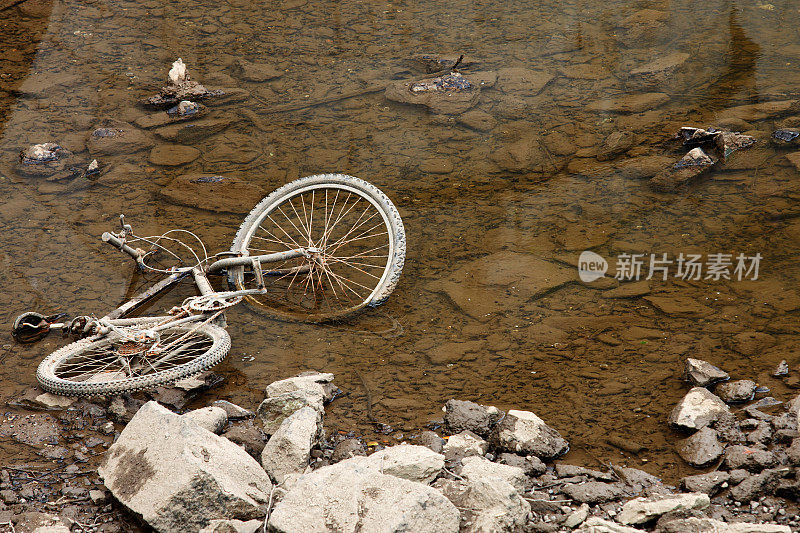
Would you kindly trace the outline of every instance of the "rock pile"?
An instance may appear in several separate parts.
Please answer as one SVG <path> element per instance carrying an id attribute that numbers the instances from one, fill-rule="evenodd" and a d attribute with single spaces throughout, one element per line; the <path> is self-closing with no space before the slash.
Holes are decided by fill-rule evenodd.
<path id="1" fill-rule="evenodd" d="M 695 465 L 720 462 L 721 470 L 683 478 L 680 492 L 641 470 L 611 464 L 604 472 L 561 462 L 549 463 L 568 451 L 568 441 L 534 413 L 520 410 L 503 411 L 469 401 L 449 400 L 444 407 L 445 440 L 429 430 L 417 436 L 414 443 L 379 449 L 368 456 L 358 439 L 343 439 L 334 447 L 326 441 L 323 428 L 324 405 L 337 395 L 332 374 L 311 372 L 269 384 L 256 416 L 263 433 L 249 422 L 250 412 L 225 401 L 178 416 L 152 400 L 141 407 L 109 451 L 100 472 L 111 494 L 159 531 L 254 531 L 264 525 L 272 532 L 378 531 L 465 532 L 579 531 L 585 533 L 681 532 L 789 532 L 797 522 L 775 496 L 797 499 L 796 467 L 800 460 L 796 427 L 799 399 L 791 402 L 786 413 L 772 416 L 762 412 L 763 400 L 745 408 L 748 418 L 739 422 L 729 406 L 705 387 L 695 386 L 672 412 L 669 423 L 694 433 L 677 447 Z M 702 360 L 687 361 L 686 377 L 695 385 L 726 378 L 721 370 Z M 783 451 L 768 448 L 766 442 L 794 443 Z"/>

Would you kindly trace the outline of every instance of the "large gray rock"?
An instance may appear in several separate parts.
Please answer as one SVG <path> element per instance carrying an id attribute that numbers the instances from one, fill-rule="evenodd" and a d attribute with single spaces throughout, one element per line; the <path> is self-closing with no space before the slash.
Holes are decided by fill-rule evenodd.
<path id="1" fill-rule="evenodd" d="M 573 529 L 580 525 L 587 519 L 589 515 L 590 507 L 588 504 L 584 503 L 577 509 L 569 513 L 566 518 L 562 524 L 562 526 L 566 528 Z"/>
<path id="2" fill-rule="evenodd" d="M 311 449 L 319 443 L 322 436 L 322 417 L 319 411 L 310 407 L 303 407 L 285 420 L 269 440 L 262 451 L 261 464 L 273 480 L 280 483 L 290 474 L 303 472 L 309 464 Z"/>
<path id="3" fill-rule="evenodd" d="M 722 383 L 715 388 L 715 393 L 724 401 L 728 403 L 744 402 L 753 399 L 757 384 L 751 380 L 737 380 L 732 382 Z"/>
<path id="4" fill-rule="evenodd" d="M 727 469 L 731 470 L 743 468 L 753 472 L 757 472 L 773 466 L 777 463 L 777 459 L 774 453 L 770 451 L 739 445 L 731 446 L 726 449 L 724 462 Z"/>
<path id="5" fill-rule="evenodd" d="M 65 521 L 57 516 L 39 512 L 24 512 L 14 516 L 13 525 L 9 519 L 4 525 L 10 526 L 9 531 L 21 533 L 70 533 L 70 528 Z"/>
<path id="6" fill-rule="evenodd" d="M 325 402 L 329 401 L 333 399 L 333 393 L 337 388 L 331 384 L 335 376 L 331 373 L 322 373 L 311 371 L 302 373 L 294 377 L 274 382 L 270 384 L 266 387 L 266 394 L 268 398 L 273 397 L 289 392 L 306 390 L 317 391 L 322 395 Z"/>
<path id="7" fill-rule="evenodd" d="M 421 483 L 429 484 L 438 476 L 445 464 L 445 456 L 434 452 L 426 447 L 417 445 L 398 445 L 381 450 L 369 456 L 368 460 L 376 466 L 382 473 Z"/>
<path id="8" fill-rule="evenodd" d="M 450 399 L 445 403 L 444 427 L 447 432 L 453 434 L 468 430 L 473 432 L 485 438 L 487 438 L 495 424 L 502 418 L 504 413 L 495 407 L 486 407 L 470 401 L 465 401 Z"/>
<path id="9" fill-rule="evenodd" d="M 257 533 L 263 526 L 263 520 L 251 520 L 246 522 L 238 520 L 212 520 L 209 524 L 198 533 Z"/>
<path id="10" fill-rule="evenodd" d="M 160 532 L 182 532 L 202 529 L 213 519 L 233 519 L 248 520 L 263 517 L 272 487 L 269 478 L 259 464 L 237 445 L 202 428 L 189 418 L 175 414 L 152 400 L 141 407 L 108 451 L 106 459 L 98 470 L 105 484 L 118 500 Z"/>
<path id="11" fill-rule="evenodd" d="M 497 478 L 463 481 L 440 479 L 435 485 L 455 506 L 462 510 L 461 533 L 518 532 L 524 531 L 525 524 L 529 520 L 530 504 L 524 500 L 513 486 Z"/>
<path id="12" fill-rule="evenodd" d="M 616 518 L 619 523 L 630 525 L 645 524 L 669 512 L 694 509 L 699 510 L 710 506 L 710 500 L 708 495 L 704 493 L 687 493 L 685 494 L 662 495 L 645 498 L 635 498 L 625 503 Z"/>
<path id="13" fill-rule="evenodd" d="M 721 471 L 713 471 L 707 473 L 694 475 L 685 477 L 680 480 L 680 484 L 682 488 L 689 492 L 701 492 L 712 496 L 724 487 L 722 486 L 729 481 L 730 476 L 729 473 Z"/>
<path id="14" fill-rule="evenodd" d="M 469 430 L 450 436 L 443 448 L 443 452 L 448 462 L 457 462 L 465 457 L 477 455 L 483 456 L 488 450 L 488 443 L 484 440 Z"/>
<path id="15" fill-rule="evenodd" d="M 417 443 L 426 447 L 437 453 L 442 453 L 444 448 L 445 440 L 440 437 L 437 433 L 429 430 L 425 430 L 418 436 Z"/>
<path id="16" fill-rule="evenodd" d="M 335 447 L 331 457 L 331 462 L 336 463 L 349 458 L 357 456 L 366 456 L 366 448 L 361 440 L 353 438 L 345 439 L 339 442 Z"/>
<path id="17" fill-rule="evenodd" d="M 228 420 L 228 416 L 226 411 L 220 407 L 211 406 L 198 409 L 185 413 L 183 416 L 193 421 L 198 425 L 216 434 L 220 434 L 226 426 Z"/>
<path id="18" fill-rule="evenodd" d="M 795 465 L 795 466 L 800 465 L 800 437 L 795 437 L 792 441 L 790 445 L 786 450 L 786 451 L 790 464 Z"/>
<path id="19" fill-rule="evenodd" d="M 625 490 L 620 483 L 608 483 L 596 481 L 589 481 L 581 483 L 567 484 L 561 488 L 561 492 L 577 502 L 595 504 L 616 500 L 625 494 Z"/>
<path id="20" fill-rule="evenodd" d="M 693 387 L 686 395 L 673 409 L 669 417 L 669 423 L 674 426 L 689 430 L 696 430 L 706 426 L 728 413 L 729 409 L 725 403 L 706 389 L 701 387 Z"/>
<path id="21" fill-rule="evenodd" d="M 780 479 L 787 473 L 788 469 L 767 469 L 758 474 L 748 476 L 738 484 L 732 487 L 730 491 L 730 496 L 735 500 L 741 502 L 747 502 L 755 500 L 762 496 L 766 492 L 774 490 Z"/>
<path id="22" fill-rule="evenodd" d="M 725 381 L 729 379 L 729 375 L 725 372 L 712 364 L 702 360 L 691 358 L 687 358 L 685 362 L 684 375 L 684 379 L 691 382 L 695 386 L 705 387 L 714 383 L 721 381 Z"/>
<path id="23" fill-rule="evenodd" d="M 640 529 L 633 528 L 615 523 L 596 516 L 592 516 L 587 519 L 577 531 L 580 533 L 641 533 Z"/>
<path id="24" fill-rule="evenodd" d="M 529 476 L 537 476 L 546 472 L 547 466 L 538 458 L 531 455 L 524 457 L 516 454 L 506 453 L 502 453 L 497 456 L 496 461 L 499 463 L 520 468 Z"/>
<path id="25" fill-rule="evenodd" d="M 212 406 L 222 408 L 226 413 L 229 420 L 236 420 L 253 418 L 256 415 L 251 411 L 233 403 L 225 400 L 215 400 L 212 404 Z"/>
<path id="26" fill-rule="evenodd" d="M 587 477 L 598 481 L 615 482 L 619 477 L 613 473 L 607 473 L 592 469 L 587 468 L 580 466 L 563 463 L 555 464 L 555 474 L 560 478 L 567 478 L 579 476 Z"/>
<path id="27" fill-rule="evenodd" d="M 659 523 L 658 533 L 684 533 L 688 532 L 697 533 L 791 533 L 791 529 L 789 526 L 774 524 L 760 524 L 744 522 L 724 522 L 710 518 L 703 518 L 691 517 L 691 518 L 671 520 L 663 524 Z"/>
<path id="28" fill-rule="evenodd" d="M 677 449 L 680 456 L 689 464 L 696 467 L 704 467 L 716 461 L 723 454 L 723 447 L 718 441 L 716 431 L 705 426 L 693 435 L 677 443 Z"/>
<path id="29" fill-rule="evenodd" d="M 523 469 L 518 467 L 495 463 L 483 457 L 475 456 L 462 459 L 463 466 L 459 475 L 469 481 L 499 479 L 511 485 L 521 493 L 524 491 L 527 477 Z"/>
<path id="30" fill-rule="evenodd" d="M 228 428 L 222 435 L 224 437 L 243 448 L 247 453 L 258 460 L 260 460 L 261 454 L 266 443 L 267 438 L 261 430 L 251 424 L 239 424 Z"/>
<path id="31" fill-rule="evenodd" d="M 545 459 L 549 459 L 560 456 L 569 449 L 568 442 L 555 430 L 551 428 L 541 419 L 533 413 L 528 411 L 510 410 L 504 419 L 497 425 L 493 436 L 496 446 L 505 451 L 523 454 L 530 454 Z"/>
<path id="32" fill-rule="evenodd" d="M 436 490 L 423 484 L 380 473 L 373 463 L 364 457 L 355 457 L 301 476 L 274 509 L 269 520 L 270 531 L 278 533 L 326 533 L 334 530 L 342 533 L 369 532 L 408 532 L 455 533 L 459 527 L 459 512 L 451 502 Z"/>
<path id="33" fill-rule="evenodd" d="M 287 418 L 304 407 L 310 407 L 322 413 L 323 411 L 323 395 L 319 390 L 313 389 L 304 389 L 286 392 L 264 399 L 257 409 L 257 414 L 263 425 L 264 431 L 268 434 L 273 434 Z"/>

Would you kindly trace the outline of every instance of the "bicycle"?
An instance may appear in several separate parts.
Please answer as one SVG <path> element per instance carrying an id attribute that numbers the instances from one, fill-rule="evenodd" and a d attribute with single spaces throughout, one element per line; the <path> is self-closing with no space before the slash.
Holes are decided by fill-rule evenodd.
<path id="1" fill-rule="evenodd" d="M 281 187 L 260 201 L 244 219 L 229 250 L 209 257 L 202 241 L 192 231 L 175 229 L 158 236 L 140 237 L 120 215 L 121 230 L 102 234 L 103 241 L 134 258 L 139 269 L 164 273 L 166 277 L 102 317 L 82 316 L 62 322 L 63 315 L 45 316 L 29 311 L 14 320 L 13 335 L 19 342 L 35 342 L 56 329 L 82 338 L 49 354 L 37 368 L 37 379 L 44 391 L 67 396 L 106 395 L 151 388 L 194 375 L 220 362 L 231 348 L 223 311 L 242 302 L 272 318 L 310 322 L 337 321 L 384 302 L 396 286 L 405 261 L 405 229 L 396 207 L 381 190 L 361 179 L 341 174 L 322 174 L 298 179 Z M 126 317 L 155 296 L 191 276 L 200 294 L 188 298 L 162 316 Z M 225 273 L 230 291 L 214 291 L 207 276 Z M 198 241 L 198 250 L 175 236 L 180 232 Z M 164 258 L 179 264 L 162 269 Z M 175 250 L 182 250 L 190 260 L 184 260 Z"/>

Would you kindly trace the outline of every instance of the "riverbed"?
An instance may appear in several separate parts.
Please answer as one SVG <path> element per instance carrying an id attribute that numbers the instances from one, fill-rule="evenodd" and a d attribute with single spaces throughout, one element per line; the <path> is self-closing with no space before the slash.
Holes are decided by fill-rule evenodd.
<path id="1" fill-rule="evenodd" d="M 799 372 L 798 337 L 798 169 L 769 136 L 776 128 L 800 126 L 800 110 L 758 112 L 741 106 L 797 99 L 800 68 L 799 12 L 793 2 L 490 2 L 328 2 L 288 0 L 263 6 L 245 1 L 28 1 L 0 12 L 0 221 L 0 284 L 4 292 L 0 323 L 8 325 L 0 340 L 0 400 L 7 401 L 34 384 L 37 362 L 66 341 L 54 335 L 35 345 L 17 345 L 8 332 L 16 314 L 31 309 L 47 313 L 102 314 L 158 277 L 136 274 L 133 263 L 101 243 L 99 235 L 117 227 L 120 212 L 139 234 L 158 234 L 177 227 L 197 232 L 211 251 L 227 250 L 240 223 L 255 201 L 217 212 L 164 193 L 176 177 L 191 173 L 231 175 L 266 193 L 294 178 L 336 171 L 364 178 L 381 188 L 397 204 L 407 229 L 408 255 L 401 282 L 387 303 L 344 324 L 308 325 L 269 321 L 241 305 L 227 313 L 233 349 L 217 370 L 227 381 L 214 395 L 254 408 L 268 383 L 310 369 L 334 373 L 345 394 L 326 410 L 328 431 L 354 431 L 372 440 L 403 441 L 442 417 L 441 407 L 449 397 L 536 412 L 573 444 L 567 460 L 625 463 L 672 480 L 693 471 L 673 452 L 677 433 L 666 428 L 667 415 L 689 387 L 680 379 L 685 357 L 709 360 L 737 379 L 753 379 L 779 399 L 791 399 Z M 168 68 L 180 56 L 200 83 L 247 90 L 244 100 L 212 110 L 216 120 L 231 119 L 227 128 L 191 143 L 201 155 L 187 164 L 169 168 L 149 161 L 150 146 L 172 144 L 153 130 L 144 131 L 150 145 L 129 153 L 91 154 L 86 139 L 107 118 L 132 124 L 146 113 L 136 104 L 164 84 Z M 498 73 L 468 113 L 446 114 L 391 101 L 369 87 L 421 77 L 409 58 L 418 53 L 464 56 L 462 71 Z M 655 193 L 647 183 L 654 165 L 666 168 L 687 152 L 674 137 L 681 126 L 707 127 L 721 123 L 756 136 L 756 145 L 674 193 Z M 42 142 L 57 142 L 105 168 L 96 180 L 50 181 L 21 176 L 14 171 L 20 149 Z M 695 254 L 706 269 L 714 254 L 730 254 L 728 276 L 678 277 L 677 260 Z M 578 258 L 590 249 L 610 263 L 606 282 L 587 284 L 578 279 Z M 275 75 L 263 81 L 246 80 L 236 66 L 239 60 L 271 66 Z M 613 280 L 624 253 L 644 258 L 640 276 Z M 631 74 L 666 57 L 677 64 L 662 77 Z M 155 313 L 194 293 L 188 284 L 152 304 Z M 735 271 L 738 256 L 759 257 L 759 273 Z M 671 260 L 665 277 L 657 270 L 648 282 L 650 257 Z M 770 375 L 782 359 L 790 365 L 788 379 Z M 392 427 L 388 434 L 374 433 L 374 420 Z M 608 441 L 634 443 L 635 454 Z"/>

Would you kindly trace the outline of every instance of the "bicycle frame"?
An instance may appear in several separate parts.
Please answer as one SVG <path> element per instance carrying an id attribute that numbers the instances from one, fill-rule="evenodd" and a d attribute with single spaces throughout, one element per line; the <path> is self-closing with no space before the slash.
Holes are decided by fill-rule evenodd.
<path id="1" fill-rule="evenodd" d="M 141 293 L 134 296 L 118 308 L 104 316 L 101 320 L 111 320 L 118 325 L 125 325 L 117 321 L 124 315 L 134 311 L 155 296 L 167 290 L 191 274 L 198 289 L 203 296 L 216 293 L 206 275 L 216 273 L 228 268 L 240 266 L 251 266 L 256 276 L 259 289 L 244 290 L 231 292 L 228 296 L 243 296 L 263 289 L 263 273 L 260 265 L 283 261 L 299 257 L 309 257 L 315 250 L 308 248 L 255 256 L 244 255 L 219 259 L 205 268 L 195 267 L 176 268 L 170 275 Z M 127 245 L 124 238 L 120 238 L 106 231 L 102 236 L 102 240 L 130 256 L 135 260 L 139 268 L 144 268 L 144 252 Z M 147 317 L 148 322 L 151 318 L 157 319 L 165 317 Z"/>

